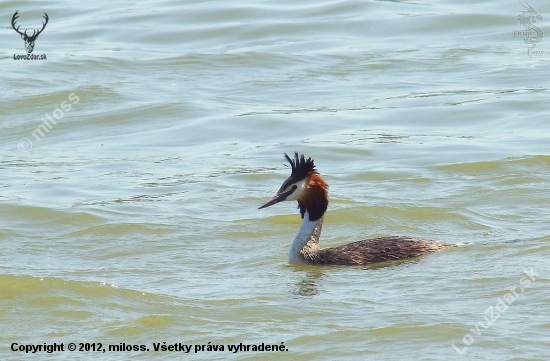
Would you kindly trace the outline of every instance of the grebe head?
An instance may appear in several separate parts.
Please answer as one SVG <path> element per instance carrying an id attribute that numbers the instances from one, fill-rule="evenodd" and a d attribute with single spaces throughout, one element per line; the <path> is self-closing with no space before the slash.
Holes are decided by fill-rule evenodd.
<path id="1" fill-rule="evenodd" d="M 314 162 L 312 158 L 305 159 L 305 156 L 296 153 L 293 160 L 285 153 L 285 157 L 291 166 L 291 176 L 285 180 L 277 193 L 258 209 L 262 209 L 283 201 L 290 201 L 297 200 L 302 218 L 307 210 L 309 215 L 310 221 L 315 221 L 322 217 L 328 206 L 328 194 L 327 190 L 328 186 L 320 176 L 315 168 Z"/>

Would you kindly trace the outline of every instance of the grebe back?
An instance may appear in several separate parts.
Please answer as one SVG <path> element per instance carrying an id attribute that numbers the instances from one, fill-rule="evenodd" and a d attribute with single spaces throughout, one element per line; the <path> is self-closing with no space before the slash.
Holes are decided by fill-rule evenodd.
<path id="1" fill-rule="evenodd" d="M 291 166 L 291 176 L 285 180 L 277 193 L 258 209 L 262 209 L 283 201 L 297 201 L 303 221 L 290 249 L 289 258 L 291 262 L 300 262 L 314 264 L 361 265 L 387 261 L 406 259 L 415 257 L 456 246 L 456 244 L 448 244 L 442 242 L 405 236 L 394 236 L 363 240 L 339 246 L 321 249 L 318 244 L 322 228 L 324 214 L 328 206 L 328 186 L 316 170 L 313 159 L 295 153 L 294 160 L 285 153 L 285 157 Z"/>

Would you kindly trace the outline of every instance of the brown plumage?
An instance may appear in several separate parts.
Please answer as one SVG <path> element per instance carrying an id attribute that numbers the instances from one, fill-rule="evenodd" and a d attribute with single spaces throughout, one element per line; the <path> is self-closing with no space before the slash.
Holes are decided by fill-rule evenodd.
<path id="1" fill-rule="evenodd" d="M 339 246 L 329 248 L 321 249 L 314 253 L 305 255 L 304 259 L 307 263 L 322 264 L 351 265 L 362 265 L 388 261 L 400 260 L 419 256 L 455 246 L 441 242 L 404 236 L 392 236 L 373 239 L 363 240 Z"/>
<path id="2" fill-rule="evenodd" d="M 361 265 L 412 258 L 437 251 L 457 246 L 456 244 L 450 244 L 436 241 L 405 236 L 394 236 L 363 240 L 339 246 L 322 249 L 319 248 L 319 240 L 323 223 L 323 216 L 328 206 L 328 186 L 316 170 L 312 159 L 295 153 L 294 160 L 285 154 L 292 168 L 292 174 L 283 184 L 275 196 L 259 208 L 264 208 L 285 200 L 297 200 L 303 220 L 302 225 L 291 247 L 290 254 L 290 261 L 294 261 L 312 264 Z"/>

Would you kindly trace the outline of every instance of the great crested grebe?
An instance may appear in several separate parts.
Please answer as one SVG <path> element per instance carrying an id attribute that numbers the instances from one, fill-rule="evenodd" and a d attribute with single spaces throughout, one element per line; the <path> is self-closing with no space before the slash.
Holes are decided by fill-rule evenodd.
<path id="1" fill-rule="evenodd" d="M 315 167 L 313 159 L 295 153 L 295 158 L 291 159 L 285 152 L 285 157 L 291 166 L 291 176 L 285 180 L 277 193 L 258 209 L 262 209 L 283 201 L 297 201 L 303 221 L 290 249 L 289 257 L 291 262 L 299 262 L 313 264 L 362 265 L 386 261 L 406 259 L 457 246 L 456 244 L 449 244 L 437 241 L 416 238 L 405 236 L 394 236 L 363 240 L 335 247 L 319 249 L 319 241 L 323 220 L 323 216 L 328 206 L 328 186 L 318 173 Z"/>

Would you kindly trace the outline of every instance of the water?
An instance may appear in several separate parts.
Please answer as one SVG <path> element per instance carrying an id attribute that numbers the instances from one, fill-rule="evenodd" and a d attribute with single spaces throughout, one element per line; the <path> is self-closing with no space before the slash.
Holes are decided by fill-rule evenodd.
<path id="1" fill-rule="evenodd" d="M 29 5 L 0 4 L 3 15 L 0 158 L 0 327 L 0 353 L 3 360 L 90 359 L 319 360 L 547 360 L 550 356 L 548 304 L 550 168 L 548 115 L 549 39 L 543 38 L 535 49 L 543 54 L 527 56 L 527 45 L 512 33 L 523 29 L 516 19 L 523 7 L 516 2 L 478 1 L 467 5 L 455 0 L 434 4 L 413 1 L 247 2 L 93 2 L 89 3 L 51 2 Z M 256 209 L 278 189 L 289 173 L 282 155 L 296 150 L 312 157 L 330 186 L 330 202 L 321 244 L 336 245 L 368 237 L 403 234 L 467 244 L 460 248 L 409 261 L 362 267 L 313 267 L 288 264 L 288 249 L 300 222 L 295 204 L 283 203 L 262 211 Z M 34 54 L 47 54 L 46 61 L 15 61 L 12 54 L 25 54 L 24 43 L 8 23 L 17 9 L 21 28 L 38 26 L 45 11 L 50 22 L 36 41 Z M 225 351 L 153 352 L 154 343 L 225 346 Z M 64 343 L 64 352 L 28 354 L 10 351 L 11 344 L 46 344 Z M 289 352 L 229 352 L 226 345 L 283 343 Z M 550 4 L 540 1 L 529 3 L 543 17 L 534 24 L 547 32 Z M 69 352 L 68 343 L 101 343 L 107 352 Z M 108 352 L 108 345 L 145 345 L 150 351 Z"/>

